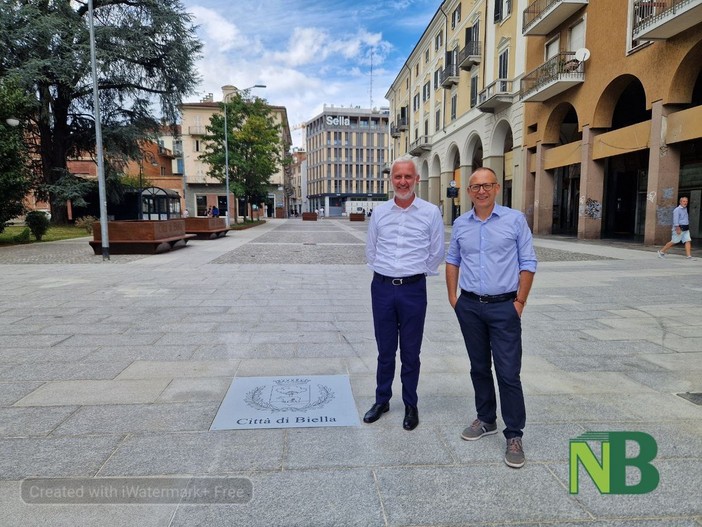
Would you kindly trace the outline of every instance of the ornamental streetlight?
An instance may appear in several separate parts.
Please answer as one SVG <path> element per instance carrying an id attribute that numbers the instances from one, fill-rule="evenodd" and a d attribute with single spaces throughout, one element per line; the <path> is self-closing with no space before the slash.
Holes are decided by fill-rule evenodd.
<path id="1" fill-rule="evenodd" d="M 229 93 L 223 98 L 224 112 L 224 138 L 225 160 L 225 176 L 226 198 L 226 208 L 225 221 L 228 229 L 230 226 L 230 193 L 229 186 L 230 182 L 229 171 L 229 157 L 228 142 L 227 107 L 228 98 L 233 94 Z M 254 88 L 266 88 L 266 85 L 261 84 L 257 84 L 243 90 L 235 90 L 240 93 L 243 92 L 245 93 Z"/>

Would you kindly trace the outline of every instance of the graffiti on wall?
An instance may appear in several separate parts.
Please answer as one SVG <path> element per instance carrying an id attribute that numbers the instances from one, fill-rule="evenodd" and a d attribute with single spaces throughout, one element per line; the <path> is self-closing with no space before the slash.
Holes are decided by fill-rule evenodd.
<path id="1" fill-rule="evenodd" d="M 590 198 L 586 198 L 583 208 L 583 214 L 584 216 L 592 219 L 599 220 L 602 218 L 602 206 L 600 202 Z"/>

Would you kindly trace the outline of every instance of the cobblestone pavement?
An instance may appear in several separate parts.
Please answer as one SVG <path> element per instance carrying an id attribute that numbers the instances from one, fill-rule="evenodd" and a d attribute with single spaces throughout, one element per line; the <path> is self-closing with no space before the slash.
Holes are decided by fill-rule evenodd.
<path id="1" fill-rule="evenodd" d="M 367 224 L 327 219 L 317 222 L 277 220 L 215 240 L 194 240 L 181 250 L 150 256 L 93 256 L 86 239 L 0 248 L 0 526 L 191 526 L 534 527 L 702 527 L 702 405 L 702 260 L 685 260 L 680 250 L 662 260 L 651 247 L 540 236 L 534 241 L 541 261 L 523 318 L 524 351 L 522 376 L 528 416 L 524 439 L 527 464 L 517 471 L 503 463 L 505 443 L 500 434 L 467 443 L 459 432 L 474 418 L 473 395 L 464 342 L 447 298 L 442 275 L 427 280 L 429 304 L 424 335 L 419 393 L 420 426 L 410 433 L 402 430 L 403 406 L 398 396 L 379 422 L 355 427 L 209 431 L 211 424 L 233 378 L 284 375 L 348 375 L 359 416 L 374 402 L 376 354 L 369 294 L 370 273 L 362 257 Z M 69 479 L 67 488 L 115 477 L 149 488 L 148 478 L 246 478 L 254 488 L 251 500 L 243 504 L 159 504 L 153 495 L 140 504 L 101 503 L 46 505 L 29 504 L 35 477 Z M 641 431 L 655 439 L 658 451 L 652 463 L 661 480 L 649 494 L 602 494 L 581 465 L 578 492 L 571 495 L 569 441 L 587 432 Z M 640 473 L 629 465 L 626 484 L 633 485 Z M 610 469 L 622 466 L 622 458 L 610 459 Z M 399 369 L 393 393 L 400 392 Z M 600 444 L 591 447 L 601 457 Z"/>

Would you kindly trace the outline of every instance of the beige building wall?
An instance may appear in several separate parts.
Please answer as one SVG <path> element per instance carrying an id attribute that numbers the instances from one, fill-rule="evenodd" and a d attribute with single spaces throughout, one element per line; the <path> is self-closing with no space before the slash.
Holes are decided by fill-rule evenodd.
<path id="1" fill-rule="evenodd" d="M 699 111 L 702 62 L 702 3 L 698 0 L 674 6 L 672 1 L 646 4 L 632 0 L 619 2 L 582 2 L 577 11 L 561 19 L 546 12 L 542 15 L 559 21 L 554 28 L 543 35 L 530 35 L 527 39 L 527 78 L 534 78 L 532 72 L 548 73 L 546 48 L 559 49 L 564 58 L 553 66 L 559 71 L 544 86 L 538 101 L 525 97 L 525 124 L 526 172 L 524 194 L 534 196 L 534 231 L 540 235 L 558 231 L 565 208 L 558 185 L 566 172 L 579 173 L 577 212 L 577 235 L 582 238 L 621 236 L 639 238 L 649 244 L 662 244 L 669 238 L 672 213 L 680 194 L 691 196 L 691 213 L 695 206 L 699 217 L 699 196 L 702 191 L 702 175 L 688 174 L 680 162 L 695 166 L 684 154 L 701 141 Z M 584 46 L 589 52 L 589 58 L 569 71 L 566 62 L 576 50 L 572 44 L 573 30 L 578 24 L 584 24 Z M 641 38 L 641 27 L 660 32 L 653 39 Z M 562 85 L 563 91 L 547 94 L 558 85 Z M 699 235 L 699 224 L 692 235 Z"/>
<path id="2" fill-rule="evenodd" d="M 469 174 L 480 165 L 494 169 L 503 188 L 499 199 L 506 204 L 523 210 L 529 201 L 522 191 L 524 187 L 522 181 L 524 157 L 522 152 L 523 106 L 518 99 L 519 79 L 524 71 L 524 38 L 521 33 L 521 11 L 528 3 L 519 1 L 452 0 L 443 1 L 387 93 L 391 111 L 391 161 L 408 152 L 417 157 L 421 179 L 419 196 L 442 207 L 445 223 L 450 224 L 457 215 L 467 211 L 471 205 L 465 186 Z M 449 198 L 446 192 L 453 182 L 460 189 L 458 198 Z M 405 130 L 402 120 L 403 108 L 407 108 L 408 119 Z"/>

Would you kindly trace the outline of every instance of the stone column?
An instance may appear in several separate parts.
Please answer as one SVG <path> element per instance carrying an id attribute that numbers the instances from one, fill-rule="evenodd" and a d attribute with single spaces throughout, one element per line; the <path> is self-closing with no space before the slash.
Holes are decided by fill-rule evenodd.
<path id="1" fill-rule="evenodd" d="M 679 184 L 680 164 L 680 156 L 679 149 L 675 146 L 669 146 L 665 143 L 666 123 L 668 111 L 660 100 L 652 104 L 651 132 L 649 142 L 649 155 L 648 178 L 644 240 L 645 245 L 661 245 L 669 241 L 671 235 L 672 215 L 674 208 L 678 205 L 677 200 Z"/>
<path id="2" fill-rule="evenodd" d="M 494 156 L 492 157 L 484 157 L 483 162 L 483 166 L 489 168 L 493 170 L 497 176 L 497 180 L 501 187 L 504 185 L 504 156 Z M 502 204 L 502 191 L 496 197 L 496 203 Z"/>
<path id="3" fill-rule="evenodd" d="M 522 175 L 520 183 L 522 197 L 521 202 L 517 200 L 516 207 L 523 211 L 527 219 L 528 224 L 532 230 L 534 227 L 534 211 L 535 189 L 535 176 L 530 171 L 530 166 L 532 154 L 529 150 L 525 148 L 522 155 Z"/>
<path id="4" fill-rule="evenodd" d="M 473 171 L 472 165 L 466 165 L 461 167 L 461 178 L 459 194 L 459 198 L 461 210 L 462 214 L 468 211 L 472 208 L 472 201 L 469 194 L 468 189 L 468 184 L 470 176 Z"/>
<path id="5" fill-rule="evenodd" d="M 601 239 L 605 170 L 603 161 L 592 160 L 594 141 L 598 134 L 588 126 L 584 126 L 582 134 L 582 146 L 580 192 L 578 228 L 578 239 Z"/>
<path id="6" fill-rule="evenodd" d="M 441 173 L 436 175 L 430 175 L 428 183 L 428 201 L 438 206 L 441 198 L 440 191 L 441 193 Z"/>
<path id="7" fill-rule="evenodd" d="M 554 183 L 552 173 L 544 169 L 543 162 L 544 152 L 550 147 L 538 142 L 536 154 L 537 158 L 536 163 L 536 175 L 534 185 L 534 194 L 533 233 L 541 235 L 544 234 L 551 234 L 552 230 L 553 214 L 553 201 Z"/>

